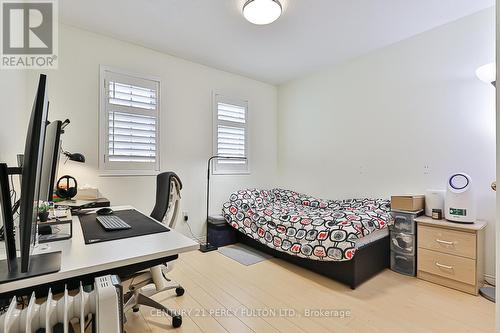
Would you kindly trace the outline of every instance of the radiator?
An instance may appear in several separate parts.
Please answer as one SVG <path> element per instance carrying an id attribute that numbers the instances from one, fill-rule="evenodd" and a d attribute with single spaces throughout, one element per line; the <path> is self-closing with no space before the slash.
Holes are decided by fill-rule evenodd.
<path id="1" fill-rule="evenodd" d="M 31 295 L 28 306 L 20 310 L 17 305 L 16 297 L 13 298 L 7 311 L 0 316 L 0 333 L 34 333 L 41 329 L 48 333 L 53 333 L 53 327 L 57 324 L 62 324 L 64 333 L 70 332 L 70 320 L 79 319 L 80 332 L 84 332 L 86 317 L 91 313 L 95 322 L 96 333 L 123 333 L 123 290 L 119 279 L 115 274 L 94 278 L 94 290 L 90 292 L 85 292 L 81 284 L 77 295 L 70 296 L 66 288 L 63 297 L 55 301 L 51 289 L 43 303 L 37 305 L 35 294 Z"/>

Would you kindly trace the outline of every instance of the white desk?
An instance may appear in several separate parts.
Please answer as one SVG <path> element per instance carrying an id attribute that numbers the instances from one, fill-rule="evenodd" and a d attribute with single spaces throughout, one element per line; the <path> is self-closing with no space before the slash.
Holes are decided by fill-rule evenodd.
<path id="1" fill-rule="evenodd" d="M 58 251 L 62 251 L 61 262 L 61 271 L 54 273 L 0 284 L 0 293 L 9 292 L 37 285 L 46 284 L 60 280 L 73 278 L 102 271 L 162 258 L 198 249 L 200 245 L 191 239 L 172 229 L 168 232 L 160 233 L 85 245 L 83 234 L 78 217 L 74 216 L 73 221 L 73 235 L 71 239 L 47 243 L 50 247 L 45 250 L 40 250 L 45 244 L 40 245 L 33 253 L 37 254 Z M 134 208 L 130 206 L 111 207 L 114 211 Z M 5 259 L 5 251 L 1 251 L 0 258 Z"/>

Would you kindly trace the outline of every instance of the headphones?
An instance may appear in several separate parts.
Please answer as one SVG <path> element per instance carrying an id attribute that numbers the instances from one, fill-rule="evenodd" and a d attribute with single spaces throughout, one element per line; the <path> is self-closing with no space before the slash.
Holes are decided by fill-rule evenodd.
<path id="1" fill-rule="evenodd" d="M 77 195 L 77 187 L 78 185 L 76 179 L 73 177 L 68 175 L 64 175 L 57 181 L 56 188 L 56 195 L 61 198 L 64 199 L 70 199 Z M 66 185 L 65 187 L 61 187 L 60 185 L 61 181 L 65 181 L 64 180 L 66 181 Z M 70 180 L 74 181 L 74 186 L 70 187 Z"/>

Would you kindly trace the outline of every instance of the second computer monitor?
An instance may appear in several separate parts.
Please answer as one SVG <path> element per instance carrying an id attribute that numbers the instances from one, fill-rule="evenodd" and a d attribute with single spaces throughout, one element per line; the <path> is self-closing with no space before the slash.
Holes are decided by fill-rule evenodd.
<path id="1" fill-rule="evenodd" d="M 55 186 L 59 162 L 60 150 L 61 131 L 62 121 L 52 121 L 46 128 L 44 149 L 40 183 L 40 192 L 39 199 L 43 201 L 53 201 L 53 193 Z"/>

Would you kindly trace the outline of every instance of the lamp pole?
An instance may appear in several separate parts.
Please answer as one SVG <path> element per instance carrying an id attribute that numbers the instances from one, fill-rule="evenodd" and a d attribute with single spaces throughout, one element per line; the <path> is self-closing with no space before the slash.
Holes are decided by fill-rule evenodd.
<path id="1" fill-rule="evenodd" d="M 496 88 L 496 63 L 491 63 L 486 65 L 482 66 L 476 70 L 476 74 L 479 79 L 484 82 L 492 84 Z M 479 289 L 479 294 L 490 301 L 495 302 L 496 300 L 496 290 L 495 286 L 484 286 Z M 491 185 L 491 189 L 496 192 L 496 180 Z"/>
<path id="2" fill-rule="evenodd" d="M 206 240 L 205 244 L 201 244 L 199 250 L 204 253 L 212 251 L 217 250 L 217 246 L 213 245 L 208 242 L 208 226 L 209 218 L 210 196 L 210 177 L 212 161 L 215 159 L 239 160 L 247 160 L 247 158 L 245 157 L 230 156 L 214 155 L 208 159 L 207 164 L 207 181 L 206 204 L 206 226 L 207 224 Z"/>

